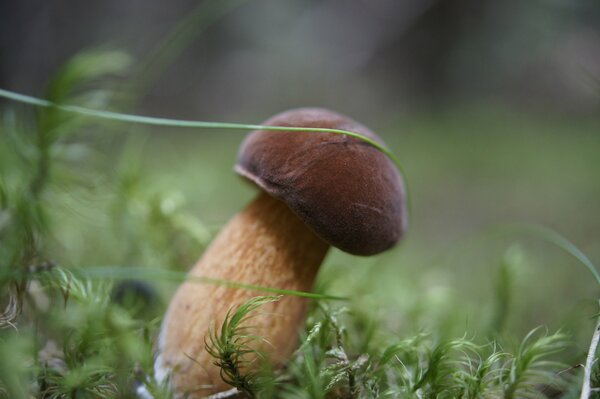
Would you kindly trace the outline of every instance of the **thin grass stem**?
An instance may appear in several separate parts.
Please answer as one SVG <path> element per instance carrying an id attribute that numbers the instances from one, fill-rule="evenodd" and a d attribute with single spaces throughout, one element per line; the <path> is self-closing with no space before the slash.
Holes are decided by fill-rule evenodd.
<path id="1" fill-rule="evenodd" d="M 86 267 L 76 273 L 82 277 L 94 279 L 102 279 L 115 278 L 119 279 L 136 278 L 154 280 L 165 280 L 179 282 L 188 281 L 186 282 L 196 283 L 220 285 L 228 287 L 245 289 L 275 294 L 301 297 L 318 300 L 324 300 L 347 301 L 346 297 L 291 290 L 277 288 L 250 284 L 246 284 L 234 281 L 198 276 L 194 276 L 181 272 L 135 267 Z"/>
<path id="2" fill-rule="evenodd" d="M 203 2 L 198 6 L 192 10 L 190 14 L 181 20 L 157 45 L 150 53 L 143 62 L 138 69 L 138 73 L 134 74 L 131 85 L 134 93 L 141 95 L 145 86 L 148 86 L 149 82 L 155 82 L 162 72 L 177 59 L 184 50 L 199 36 L 215 23 L 219 21 L 230 12 L 236 9 L 240 6 L 248 2 L 248 0 L 211 0 Z"/>
<path id="3" fill-rule="evenodd" d="M 591 395 L 594 390 L 591 386 L 592 375 L 592 371 L 594 364 L 596 360 L 596 354 L 599 342 L 600 342 L 600 319 L 596 325 L 591 341 L 589 350 L 587 355 L 586 362 L 584 369 L 584 375 L 580 399 L 588 399 Z"/>
<path id="4" fill-rule="evenodd" d="M 600 274 L 592 261 L 574 244 L 566 238 L 555 231 L 547 227 L 535 224 L 517 223 L 511 223 L 513 224 L 502 225 L 498 226 L 498 229 L 503 229 L 521 231 L 543 239 L 555 245 L 571 255 L 579 261 L 584 266 L 585 266 L 595 279 L 598 285 L 600 286 Z"/>
<path id="5" fill-rule="evenodd" d="M 275 131 L 328 133 L 339 134 L 359 139 L 371 145 L 386 155 L 402 170 L 400 163 L 396 156 L 386 147 L 374 140 L 361 134 L 339 129 L 281 126 L 270 126 L 254 124 L 248 124 L 217 122 L 172 119 L 121 113 L 94 109 L 73 105 L 56 104 L 50 101 L 2 89 L 0 89 L 0 97 L 14 101 L 40 107 L 50 108 L 54 108 L 65 112 L 88 116 L 96 118 L 115 121 L 159 126 L 189 128 L 212 129 L 245 130 L 262 130 Z"/>

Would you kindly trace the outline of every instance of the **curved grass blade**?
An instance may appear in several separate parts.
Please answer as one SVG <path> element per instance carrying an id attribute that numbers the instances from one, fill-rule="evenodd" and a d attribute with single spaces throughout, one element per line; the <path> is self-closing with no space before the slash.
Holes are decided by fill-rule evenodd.
<path id="1" fill-rule="evenodd" d="M 190 276 L 186 273 L 173 271 L 135 267 L 105 266 L 107 267 L 85 267 L 75 272 L 78 276 L 93 279 L 122 279 L 135 278 L 147 280 L 164 280 L 178 282 L 185 282 L 220 285 L 228 287 L 245 289 L 275 294 L 302 297 L 317 300 L 334 300 L 345 301 L 349 299 L 344 297 L 276 288 L 250 284 L 246 284 L 234 281 L 198 276 Z"/>
<path id="2" fill-rule="evenodd" d="M 210 0 L 203 2 L 197 6 L 170 31 L 156 46 L 150 53 L 138 68 L 138 72 L 132 78 L 130 86 L 135 95 L 139 96 L 143 93 L 144 89 L 150 82 L 154 82 L 161 73 L 180 56 L 181 53 L 199 36 L 215 23 L 219 21 L 228 14 L 242 5 L 248 2 L 248 0 Z"/>
<path id="3" fill-rule="evenodd" d="M 281 295 L 287 295 L 301 297 L 316 300 L 325 300 L 346 301 L 350 298 L 339 296 L 313 293 L 309 292 L 290 290 L 251 284 L 242 283 L 235 281 L 198 276 L 191 276 L 184 272 L 180 272 L 160 269 L 154 269 L 142 267 L 102 266 L 98 267 L 85 267 L 77 269 L 69 269 L 69 272 L 79 278 L 85 278 L 94 280 L 119 279 L 160 280 L 180 283 L 185 282 L 219 285 Z M 23 277 L 23 271 L 14 271 L 9 273 L 8 272 L 0 273 L 0 277 L 7 278 Z"/>
<path id="4" fill-rule="evenodd" d="M 582 383 L 580 399 L 586 399 L 590 398 L 594 389 L 592 386 L 592 376 L 594 364 L 597 362 L 596 352 L 597 354 L 598 345 L 600 341 L 600 318 L 596 324 L 591 340 L 584 367 L 583 383 Z"/>
<path id="5" fill-rule="evenodd" d="M 593 275 L 599 286 L 600 284 L 600 274 L 592 261 L 575 245 L 566 238 L 550 228 L 541 225 L 522 223 L 510 223 L 512 224 L 500 225 L 494 229 L 501 231 L 504 230 L 526 233 L 542 239 L 557 246 L 578 260 L 581 264 L 587 268 L 589 272 Z"/>
<path id="6" fill-rule="evenodd" d="M 121 113 L 109 111 L 99 110 L 72 105 L 68 105 L 56 104 L 46 100 L 2 89 L 0 89 L 0 97 L 14 101 L 40 107 L 53 108 L 66 112 L 79 114 L 101 119 L 123 122 L 160 126 L 187 128 L 200 128 L 240 130 L 259 130 L 326 133 L 340 134 L 359 139 L 371 145 L 383 153 L 395 163 L 398 168 L 402 171 L 400 163 L 396 156 L 386 147 L 374 140 L 361 134 L 340 129 L 320 128 L 291 127 L 287 126 L 270 126 L 251 124 L 230 123 L 186 120 L 181 120 Z"/>
<path id="7" fill-rule="evenodd" d="M 506 232 L 515 233 L 525 233 L 542 239 L 557 246 L 578 260 L 594 277 L 598 285 L 600 285 L 600 275 L 595 265 L 579 248 L 566 238 L 550 228 L 541 225 L 522 223 L 514 223 L 496 226 L 490 230 L 496 233 L 502 233 Z M 580 399 L 589 399 L 593 391 L 591 384 L 592 380 L 592 369 L 594 364 L 597 360 L 596 354 L 600 340 L 600 318 L 596 324 L 586 359 Z"/>
<path id="8" fill-rule="evenodd" d="M 515 223 L 505 223 L 492 225 L 479 230 L 454 241 L 447 249 L 435 254 L 432 261 L 433 263 L 440 262 L 443 258 L 449 254 L 459 250 L 463 251 L 467 245 L 473 245 L 491 237 L 499 235 L 505 236 L 524 234 L 541 239 L 556 246 L 572 256 L 580 262 L 594 277 L 597 284 L 600 285 L 600 274 L 594 264 L 579 248 L 566 238 L 550 228 L 544 226 L 531 223 Z"/>

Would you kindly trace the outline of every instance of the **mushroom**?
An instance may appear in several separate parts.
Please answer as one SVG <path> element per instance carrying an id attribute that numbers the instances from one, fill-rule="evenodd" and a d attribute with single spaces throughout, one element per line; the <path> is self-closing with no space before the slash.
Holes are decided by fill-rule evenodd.
<path id="1" fill-rule="evenodd" d="M 351 254 L 366 256 L 382 252 L 396 244 L 406 229 L 407 217 L 404 185 L 399 171 L 385 154 L 366 142 L 346 135 L 327 133 L 258 130 L 250 133 L 241 146 L 235 171 L 258 186 L 262 192 L 223 228 L 191 271 L 191 275 L 291 290 L 311 291 L 320 266 L 331 245 Z M 170 373 L 170 383 L 177 396 L 198 397 L 232 388 L 220 379 L 220 370 L 205 349 L 205 341 L 211 325 L 219 326 L 229 309 L 259 294 L 255 291 L 216 285 L 204 285 L 185 282 L 179 288 L 171 302 L 162 325 L 155 368 L 157 378 L 161 379 Z M 283 363 L 295 349 L 298 332 L 304 321 L 307 305 L 306 299 L 287 295 L 279 301 L 268 304 L 264 311 L 252 319 L 253 334 L 263 337 L 268 344 L 263 349 L 275 364 Z M 264 125 L 339 129 L 358 133 L 384 144 L 380 138 L 364 126 L 343 115 L 325 109 L 313 108 L 300 108 L 281 113 L 266 121 Z"/>

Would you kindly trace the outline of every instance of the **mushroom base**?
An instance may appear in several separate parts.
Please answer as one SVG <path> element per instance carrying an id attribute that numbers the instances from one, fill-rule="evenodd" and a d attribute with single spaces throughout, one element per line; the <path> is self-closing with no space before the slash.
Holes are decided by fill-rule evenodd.
<path id="1" fill-rule="evenodd" d="M 242 283 L 302 291 L 311 291 L 319 267 L 330 246 L 318 237 L 282 202 L 263 193 L 228 223 L 207 249 L 201 259 L 190 271 L 190 275 L 234 281 Z M 214 285 L 185 282 L 178 290 L 172 300 L 164 320 L 158 344 L 158 355 L 155 365 L 156 376 L 160 379 L 169 374 L 171 385 L 177 396 L 195 398 L 232 388 L 220 378 L 220 368 L 213 364 L 214 360 L 205 350 L 205 339 L 211 326 L 218 331 L 227 312 L 253 297 L 265 294 L 257 291 Z M 266 352 L 275 364 L 285 362 L 297 345 L 297 334 L 305 319 L 307 299 L 285 295 L 281 300 L 263 306 L 252 319 L 252 329 L 247 333 L 263 337 L 269 344 L 261 344 L 260 350 Z"/>

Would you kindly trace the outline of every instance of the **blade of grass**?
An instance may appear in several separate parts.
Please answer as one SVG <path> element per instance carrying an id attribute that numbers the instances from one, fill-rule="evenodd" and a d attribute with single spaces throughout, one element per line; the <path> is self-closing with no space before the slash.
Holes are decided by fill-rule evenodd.
<path id="1" fill-rule="evenodd" d="M 510 224 L 512 225 L 500 226 L 500 229 L 505 229 L 528 233 L 541 238 L 557 246 L 574 257 L 584 266 L 585 266 L 594 277 L 598 285 L 600 285 L 600 275 L 597 269 L 593 263 L 580 249 L 567 239 L 553 230 L 543 226 L 532 224 Z M 593 365 L 597 359 L 596 354 L 600 337 L 600 319 L 599 319 L 594 330 L 586 359 L 586 363 L 584 369 L 584 374 L 580 399 L 588 399 L 592 392 L 591 382 Z"/>
<path id="2" fill-rule="evenodd" d="M 555 231 L 547 227 L 535 224 L 521 223 L 510 223 L 512 224 L 500 225 L 493 229 L 499 232 L 505 231 L 509 232 L 526 233 L 542 239 L 557 246 L 578 260 L 593 276 L 599 286 L 600 286 L 600 275 L 595 265 L 579 248 L 566 238 Z"/>
<path id="3" fill-rule="evenodd" d="M 584 375 L 580 399 L 587 399 L 591 397 L 592 391 L 591 383 L 592 377 L 592 372 L 593 366 L 596 360 L 597 360 L 595 356 L 600 339 L 600 319 L 596 325 L 591 341 L 587 356 L 586 361 L 584 368 Z"/>
<path id="4" fill-rule="evenodd" d="M 179 282 L 187 281 L 193 283 L 211 284 L 251 290 L 283 295 L 288 295 L 301 297 L 318 300 L 332 300 L 345 301 L 349 298 L 339 296 L 319 294 L 300 291 L 289 290 L 250 284 L 246 284 L 234 281 L 197 276 L 190 276 L 186 273 L 173 271 L 135 267 L 106 266 L 108 267 L 86 267 L 76 272 L 79 276 L 92 279 L 117 279 L 136 278 L 150 280 L 163 280 Z"/>
<path id="5" fill-rule="evenodd" d="M 544 226 L 531 223 L 516 223 L 510 223 L 496 224 L 482 229 L 474 233 L 452 242 L 448 248 L 433 256 L 431 263 L 437 263 L 442 261 L 448 254 L 457 251 L 465 251 L 465 245 L 471 245 L 480 240 L 495 236 L 506 236 L 527 235 L 541 239 L 556 246 L 572 256 L 580 262 L 593 276 L 597 284 L 600 286 L 600 274 L 594 264 L 579 248 L 566 238 L 550 228 Z"/>
<path id="6" fill-rule="evenodd" d="M 182 52 L 199 36 L 215 23 L 219 21 L 230 12 L 236 9 L 240 6 L 248 2 L 248 0 L 209 0 L 202 3 L 196 7 L 171 30 L 154 48 L 138 68 L 139 71 L 133 75 L 130 86 L 134 95 L 138 96 L 142 95 L 146 86 L 151 82 L 155 82 L 157 78 L 169 65 L 173 63 Z"/>
<path id="7" fill-rule="evenodd" d="M 160 126 L 187 128 L 245 130 L 259 130 L 297 132 L 307 132 L 340 134 L 359 139 L 371 145 L 383 153 L 395 163 L 398 168 L 402 171 L 400 163 L 396 156 L 386 147 L 374 140 L 361 134 L 340 129 L 320 128 L 293 127 L 287 126 L 269 126 L 253 124 L 228 123 L 188 120 L 181 120 L 121 113 L 109 111 L 99 110 L 72 105 L 68 105 L 56 104 L 46 100 L 2 89 L 0 89 L 0 97 L 19 102 L 35 106 L 49 108 L 55 108 L 64 112 L 75 113 L 101 119 L 123 122 Z"/>
<path id="8" fill-rule="evenodd" d="M 526 234 L 534 237 L 539 238 L 556 246 L 572 256 L 580 262 L 591 274 L 594 278 L 596 283 L 600 286 L 600 274 L 592 261 L 574 244 L 566 238 L 555 231 L 547 227 L 539 225 L 526 223 L 510 223 L 492 226 L 470 237 L 469 240 L 474 237 L 479 238 L 486 235 Z M 591 341 L 587 356 L 584 377 L 582 382 L 581 399 L 588 399 L 594 390 L 591 386 L 592 370 L 594 364 L 597 360 L 596 354 L 600 340 L 600 318 L 596 315 L 598 319 Z M 454 244 L 452 250 L 455 250 L 458 245 Z"/>
<path id="9" fill-rule="evenodd" d="M 242 283 L 235 281 L 198 276 L 191 276 L 186 273 L 159 269 L 153 269 L 142 267 L 101 266 L 99 267 L 85 267 L 78 269 L 69 269 L 76 277 L 95 280 L 114 279 L 125 279 L 158 280 L 176 282 L 185 282 L 220 285 L 230 287 L 257 291 L 281 295 L 287 295 L 307 298 L 317 300 L 348 301 L 350 298 L 339 296 L 313 293 L 309 292 L 290 290 L 251 284 Z M 23 275 L 22 271 L 14 271 L 11 273 L 2 273 L 1 277 L 19 277 Z"/>

